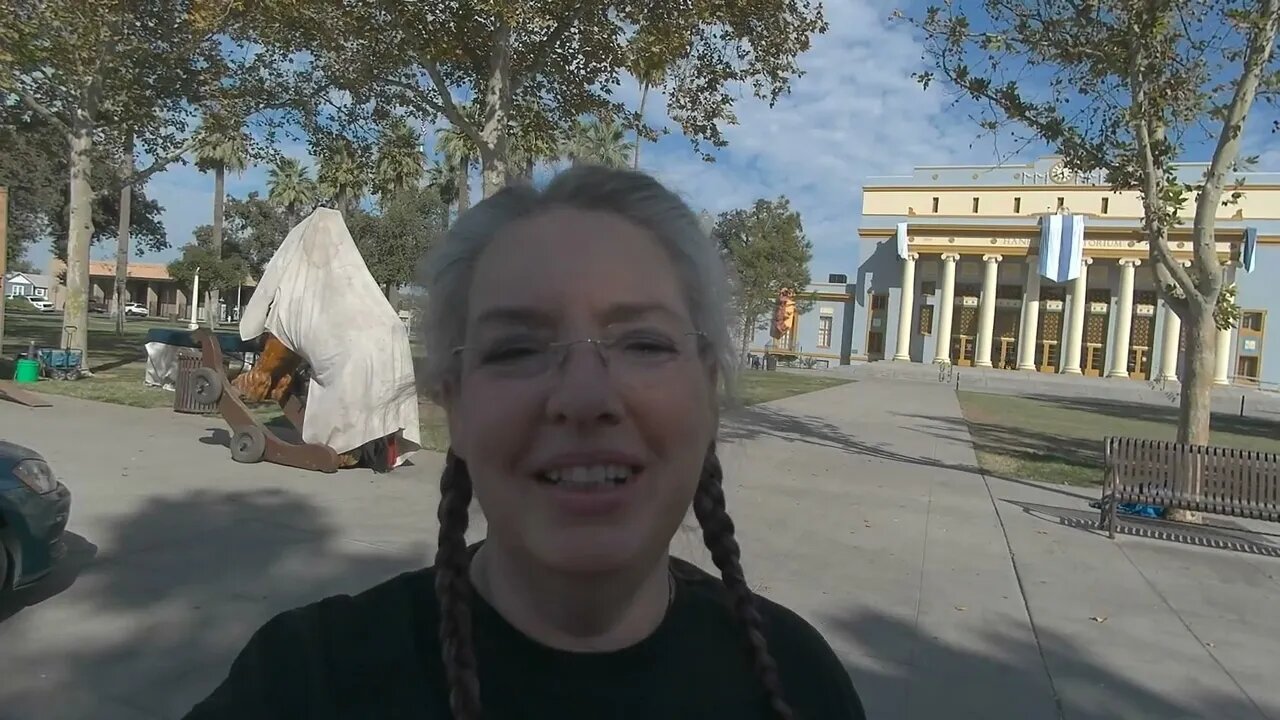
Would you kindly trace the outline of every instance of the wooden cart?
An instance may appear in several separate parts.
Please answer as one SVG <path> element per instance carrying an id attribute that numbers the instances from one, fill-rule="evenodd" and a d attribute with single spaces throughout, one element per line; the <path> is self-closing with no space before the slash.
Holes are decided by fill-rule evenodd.
<path id="1" fill-rule="evenodd" d="M 339 460 L 337 453 L 327 445 L 315 443 L 294 443 L 281 438 L 252 414 L 239 397 L 239 392 L 231 383 L 226 372 L 227 365 L 217 337 L 207 329 L 202 328 L 192 332 L 191 336 L 201 352 L 201 366 L 192 372 L 188 380 L 191 394 L 202 403 L 216 404 L 218 411 L 231 430 L 230 452 L 234 461 L 245 463 L 266 461 L 287 466 L 330 473 L 337 472 Z M 291 394 L 280 404 L 285 416 L 298 431 L 302 431 L 305 413 L 303 404 L 296 395 Z"/>

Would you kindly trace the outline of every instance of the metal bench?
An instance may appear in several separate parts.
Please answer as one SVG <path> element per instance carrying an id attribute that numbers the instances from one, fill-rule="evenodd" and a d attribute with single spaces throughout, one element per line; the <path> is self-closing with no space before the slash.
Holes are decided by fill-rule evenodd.
<path id="1" fill-rule="evenodd" d="M 1100 526 L 1108 530 L 1110 538 L 1115 539 L 1116 507 L 1123 503 L 1138 503 L 1173 509 L 1204 512 L 1235 517 L 1280 522 L 1280 454 L 1125 437 L 1109 437 L 1104 440 L 1104 480 L 1102 493 Z"/>

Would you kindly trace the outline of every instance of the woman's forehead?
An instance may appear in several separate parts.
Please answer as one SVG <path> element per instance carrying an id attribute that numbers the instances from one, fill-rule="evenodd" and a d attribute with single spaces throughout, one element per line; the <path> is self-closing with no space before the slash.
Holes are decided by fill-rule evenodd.
<path id="1" fill-rule="evenodd" d="M 647 317 L 688 317 L 676 270 L 663 248 L 648 231 L 620 217 L 606 213 L 571 210 L 555 210 L 513 224 L 499 234 L 481 256 L 472 280 L 469 307 L 470 321 L 547 322 L 573 312 L 587 313 L 597 320 L 618 322 Z"/>

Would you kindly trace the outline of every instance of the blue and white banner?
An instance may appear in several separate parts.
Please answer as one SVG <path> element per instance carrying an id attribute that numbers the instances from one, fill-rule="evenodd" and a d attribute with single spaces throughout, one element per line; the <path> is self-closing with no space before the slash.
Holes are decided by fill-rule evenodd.
<path id="1" fill-rule="evenodd" d="M 1085 223 L 1085 215 L 1065 215 L 1055 214 L 1042 217 L 1041 236 L 1039 254 L 1041 275 L 1055 282 L 1068 282 L 1079 276 L 1083 255 Z"/>
<path id="2" fill-rule="evenodd" d="M 1251 227 L 1245 229 L 1244 239 L 1241 251 L 1241 257 L 1242 265 L 1246 272 L 1253 272 L 1256 262 L 1257 238 L 1257 228 Z"/>
<path id="3" fill-rule="evenodd" d="M 896 228 L 896 235 L 897 251 L 899 259 L 906 259 L 908 252 L 908 222 L 898 222 Z"/>

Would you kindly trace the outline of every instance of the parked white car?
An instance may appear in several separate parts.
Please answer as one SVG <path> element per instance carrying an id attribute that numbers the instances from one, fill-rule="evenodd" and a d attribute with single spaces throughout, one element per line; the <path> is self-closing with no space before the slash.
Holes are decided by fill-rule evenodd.
<path id="1" fill-rule="evenodd" d="M 22 296 L 34 310 L 41 312 L 55 312 L 55 305 L 49 300 L 35 296 Z"/>
<path id="2" fill-rule="evenodd" d="M 126 303 L 124 310 L 126 316 L 149 317 L 149 310 L 144 304 L 133 302 Z"/>

